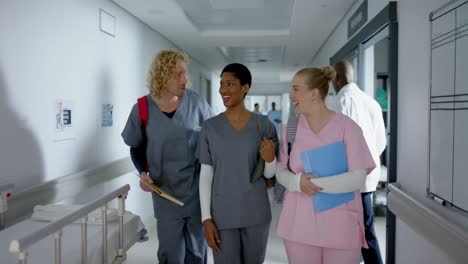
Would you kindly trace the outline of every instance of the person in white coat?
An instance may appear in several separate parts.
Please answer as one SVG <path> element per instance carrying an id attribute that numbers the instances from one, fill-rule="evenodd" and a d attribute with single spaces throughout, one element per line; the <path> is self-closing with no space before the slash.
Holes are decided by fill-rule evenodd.
<path id="1" fill-rule="evenodd" d="M 372 198 L 372 194 L 376 190 L 380 176 L 380 157 L 386 146 L 386 133 L 383 119 L 382 110 L 378 102 L 361 90 L 353 81 L 353 67 L 351 63 L 347 61 L 340 61 L 335 65 L 336 77 L 332 82 L 336 92 L 335 98 L 327 101 L 329 108 L 336 112 L 341 113 L 349 117 L 361 127 L 365 139 L 371 152 L 376 167 L 367 177 L 364 185 L 361 189 L 364 216 L 364 222 L 366 239 L 369 249 L 362 248 L 362 254 L 365 264 L 376 263 L 381 264 L 382 260 L 379 245 L 374 228 L 374 216 Z"/>

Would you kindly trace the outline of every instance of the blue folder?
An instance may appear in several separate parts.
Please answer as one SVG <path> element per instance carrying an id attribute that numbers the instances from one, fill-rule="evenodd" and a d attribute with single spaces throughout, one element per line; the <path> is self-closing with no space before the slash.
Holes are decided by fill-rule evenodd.
<path id="1" fill-rule="evenodd" d="M 301 157 L 304 167 L 305 172 L 309 174 L 313 174 L 319 177 L 326 177 L 348 172 L 348 165 L 345 145 L 343 141 L 339 141 L 339 142 L 328 145 L 301 153 Z M 321 192 L 312 196 L 312 200 L 316 212 L 320 212 L 334 208 L 354 199 L 354 192 L 335 194 L 331 194 Z"/>

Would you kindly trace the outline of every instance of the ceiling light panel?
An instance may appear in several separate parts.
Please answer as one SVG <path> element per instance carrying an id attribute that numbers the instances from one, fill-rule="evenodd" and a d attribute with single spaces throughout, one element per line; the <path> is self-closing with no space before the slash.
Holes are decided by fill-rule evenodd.
<path id="1" fill-rule="evenodd" d="M 220 48 L 229 61 L 242 63 L 248 65 L 261 64 L 265 66 L 274 67 L 280 67 L 282 62 L 282 57 L 283 47 L 220 47 Z"/>
<path id="2" fill-rule="evenodd" d="M 264 6 L 266 1 L 262 0 L 235 0 L 237 1 L 229 0 L 209 0 L 211 6 L 215 9 L 221 10 L 224 9 L 232 9 L 253 8 L 260 8 Z"/>
<path id="3" fill-rule="evenodd" d="M 234 1 L 220 0 L 176 0 L 193 24 L 197 27 L 199 31 L 220 30 L 280 30 L 289 29 L 294 1 L 295 0 L 238 0 Z"/>

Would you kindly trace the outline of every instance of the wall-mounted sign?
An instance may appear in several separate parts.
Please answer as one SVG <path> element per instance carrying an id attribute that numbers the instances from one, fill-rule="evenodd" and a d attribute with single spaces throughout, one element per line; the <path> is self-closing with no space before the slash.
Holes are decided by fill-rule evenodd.
<path id="1" fill-rule="evenodd" d="M 355 34 L 367 21 L 368 17 L 368 5 L 367 0 L 364 0 L 362 3 L 348 20 L 348 38 L 349 38 Z"/>
<path id="2" fill-rule="evenodd" d="M 71 139 L 75 138 L 74 133 L 74 124 L 73 105 L 71 101 L 57 100 L 54 104 L 54 116 L 55 114 L 54 123 L 54 139 L 55 141 Z"/>
<path id="3" fill-rule="evenodd" d="M 112 127 L 113 125 L 113 104 L 102 104 L 101 122 L 101 126 L 104 127 Z"/>

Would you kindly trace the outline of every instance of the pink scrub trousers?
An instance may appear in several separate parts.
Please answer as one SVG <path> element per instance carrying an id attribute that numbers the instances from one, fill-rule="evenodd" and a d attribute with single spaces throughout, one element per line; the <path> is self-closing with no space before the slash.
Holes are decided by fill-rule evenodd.
<path id="1" fill-rule="evenodd" d="M 360 262 L 361 251 L 360 248 L 352 249 L 341 249 L 318 247 L 295 242 L 287 240 L 284 240 L 285 247 L 288 257 L 288 263 L 293 264 L 313 264 L 317 263 L 328 264 L 359 264 Z"/>

